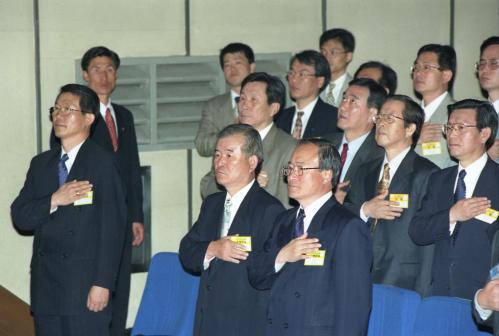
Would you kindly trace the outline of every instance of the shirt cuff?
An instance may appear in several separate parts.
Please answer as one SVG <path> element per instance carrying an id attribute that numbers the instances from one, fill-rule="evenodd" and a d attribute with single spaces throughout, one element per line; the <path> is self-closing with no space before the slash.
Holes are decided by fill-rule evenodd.
<path id="1" fill-rule="evenodd" d="M 478 293 L 483 289 L 479 289 L 475 294 L 474 299 L 475 308 L 479 315 L 482 320 L 484 321 L 486 320 L 492 315 L 493 311 L 488 309 L 482 308 L 479 304 L 477 298 Z"/>
<path id="2" fill-rule="evenodd" d="M 207 270 L 205 269 L 209 268 L 211 262 L 215 257 L 208 258 L 205 256 L 203 263 L 203 270 Z"/>
<path id="3" fill-rule="evenodd" d="M 367 223 L 367 222 L 369 218 L 369 217 L 365 215 L 364 211 L 364 207 L 365 203 L 363 203 L 360 209 L 359 215 L 362 220 Z"/>
<path id="4" fill-rule="evenodd" d="M 285 264 L 286 263 L 278 263 L 276 262 L 274 266 L 275 272 L 277 273 L 282 269 Z"/>
<path id="5" fill-rule="evenodd" d="M 54 207 L 56 208 L 50 209 L 50 214 L 51 214 L 57 211 L 58 207 Z"/>

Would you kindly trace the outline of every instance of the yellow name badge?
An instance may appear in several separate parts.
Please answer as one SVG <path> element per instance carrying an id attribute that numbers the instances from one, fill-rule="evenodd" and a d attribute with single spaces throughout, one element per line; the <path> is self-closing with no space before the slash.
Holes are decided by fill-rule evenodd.
<path id="1" fill-rule="evenodd" d="M 231 240 L 236 243 L 244 246 L 244 251 L 249 252 L 253 251 L 252 250 L 251 236 L 230 236 Z"/>
<path id="2" fill-rule="evenodd" d="M 422 143 L 422 154 L 426 156 L 429 155 L 437 155 L 442 153 L 441 146 L 440 142 L 428 142 L 426 143 Z"/>
<path id="3" fill-rule="evenodd" d="M 93 203 L 93 191 L 89 191 L 86 196 L 74 202 L 74 206 L 88 205 Z"/>
<path id="4" fill-rule="evenodd" d="M 323 266 L 324 264 L 325 255 L 326 251 L 324 250 L 319 250 L 307 254 L 308 258 L 304 260 L 304 265 L 307 266 Z"/>
<path id="5" fill-rule="evenodd" d="M 404 208 L 408 208 L 409 200 L 409 195 L 407 194 L 390 194 L 389 196 L 389 200 L 392 202 L 396 202 L 398 203 L 397 207 Z"/>
<path id="6" fill-rule="evenodd" d="M 489 224 L 491 224 L 497 220 L 499 216 L 499 211 L 489 208 L 488 208 L 485 213 L 479 215 L 475 217 L 477 219 L 485 222 Z"/>

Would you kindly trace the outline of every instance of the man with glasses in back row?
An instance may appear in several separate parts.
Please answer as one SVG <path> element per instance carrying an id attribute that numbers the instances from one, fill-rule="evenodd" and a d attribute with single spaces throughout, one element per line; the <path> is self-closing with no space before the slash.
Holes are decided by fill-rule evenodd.
<path id="1" fill-rule="evenodd" d="M 488 100 L 493 106 L 496 112 L 499 113 L 499 36 L 492 36 L 483 41 L 480 47 L 480 60 L 477 62 L 476 67 L 477 74 L 481 88 L 487 93 Z M 489 156 L 497 162 L 499 162 L 499 141 L 496 135 L 496 139 L 494 144 L 488 151 Z"/>
<path id="2" fill-rule="evenodd" d="M 290 67 L 287 77 L 291 97 L 295 105 L 282 111 L 275 117 L 275 124 L 296 139 L 316 137 L 335 132 L 340 131 L 337 127 L 337 108 L 324 102 L 319 96 L 326 86 L 330 79 L 330 73 L 327 61 L 319 52 L 312 50 L 305 50 L 294 55 L 290 61 Z"/>
<path id="3" fill-rule="evenodd" d="M 421 207 L 410 225 L 409 234 L 417 245 L 435 244 L 432 272 L 431 295 L 450 296 L 472 299 L 477 290 L 485 285 L 489 272 L 492 240 L 499 226 L 497 218 L 499 207 L 499 165 L 489 158 L 486 152 L 493 144 L 497 131 L 498 117 L 490 103 L 467 98 L 448 106 L 449 119 L 444 128 L 450 154 L 459 161 L 459 165 L 447 168 L 432 175 L 428 184 L 428 190 Z"/>
<path id="4" fill-rule="evenodd" d="M 447 106 L 455 101 L 451 96 L 449 91 L 452 90 L 456 72 L 456 54 L 454 50 L 451 46 L 435 44 L 428 44 L 420 48 L 418 52 L 412 68 L 412 75 L 413 87 L 417 94 L 421 96 L 421 105 L 425 114 L 425 120 L 416 149 L 417 153 L 427 158 L 442 169 L 456 164 L 450 158 L 446 143 L 442 133 L 442 125 L 446 123 L 447 119 Z"/>

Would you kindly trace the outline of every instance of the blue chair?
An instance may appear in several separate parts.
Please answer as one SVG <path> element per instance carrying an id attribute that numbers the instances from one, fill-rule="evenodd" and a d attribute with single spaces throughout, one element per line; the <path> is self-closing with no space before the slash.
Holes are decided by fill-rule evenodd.
<path id="1" fill-rule="evenodd" d="M 391 286 L 374 284 L 373 287 L 373 300 L 368 330 L 368 336 L 407 336 L 412 335 L 416 312 L 421 299 L 420 295 L 416 292 Z"/>
<path id="2" fill-rule="evenodd" d="M 414 332 L 414 336 L 428 336 L 432 335 L 445 336 L 463 336 L 492 335 L 488 333 L 478 331 L 476 324 L 473 320 L 471 308 L 471 301 L 453 297 L 444 297 L 434 296 L 423 299 L 420 303 L 416 317 Z"/>
<path id="3" fill-rule="evenodd" d="M 182 336 L 191 336 L 193 331 L 193 326 L 199 282 L 199 277 L 192 276 L 184 271 L 180 263 L 178 253 L 163 252 L 155 255 L 152 259 L 150 266 L 146 284 L 141 301 L 132 332 L 133 336 L 146 335 L 165 336 L 169 335 Z"/>

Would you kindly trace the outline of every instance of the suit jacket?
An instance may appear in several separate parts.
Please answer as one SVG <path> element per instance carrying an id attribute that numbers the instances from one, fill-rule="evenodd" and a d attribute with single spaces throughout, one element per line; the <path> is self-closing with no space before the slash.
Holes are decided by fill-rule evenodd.
<path id="1" fill-rule="evenodd" d="M 119 177 L 117 165 L 112 155 L 88 139 L 81 147 L 66 180 L 88 180 L 93 186 L 93 204 L 77 206 L 73 205 L 61 206 L 54 212 L 50 213 L 51 195 L 59 189 L 58 172 L 58 165 L 61 149 L 52 149 L 36 156 L 32 159 L 25 183 L 18 196 L 12 204 L 11 213 L 14 224 L 21 230 L 34 231 L 33 254 L 31 262 L 31 309 L 35 314 L 52 315 L 72 315 L 88 312 L 86 307 L 88 292 L 93 285 L 108 288 L 111 293 L 114 289 L 124 242 L 126 222 L 126 209 L 122 182 Z"/>
<path id="2" fill-rule="evenodd" d="M 374 259 L 372 273 L 373 282 L 390 285 L 417 291 L 423 295 L 427 295 L 430 278 L 433 246 L 419 246 L 413 243 L 409 236 L 408 230 L 410 222 L 421 205 L 423 198 L 426 193 L 427 185 L 430 175 L 440 169 L 430 161 L 418 155 L 411 149 L 402 161 L 391 181 L 389 187 L 389 194 L 405 194 L 409 196 L 409 204 L 400 217 L 390 220 L 380 219 L 377 223 L 373 236 L 373 253 Z M 384 159 L 384 157 L 362 165 L 358 170 L 353 180 L 358 182 L 350 190 L 345 205 L 359 215 L 362 204 L 378 195 L 376 189 Z M 373 225 L 374 220 L 370 219 L 368 224 Z"/>
<path id="3" fill-rule="evenodd" d="M 353 77 L 349 74 L 347 72 L 346 76 L 346 80 L 344 81 L 339 93 L 335 98 L 334 105 L 335 107 L 339 107 L 343 98 L 343 95 L 347 88 L 348 88 L 350 81 L 352 81 Z M 321 92 L 320 96 L 325 102 L 326 100 L 327 91 L 326 89 Z"/>
<path id="4" fill-rule="evenodd" d="M 499 225 L 497 220 L 491 225 L 474 218 L 460 223 L 459 231 L 456 237 L 449 237 L 449 211 L 453 204 L 454 185 L 459 167 L 453 166 L 433 174 L 430 178 L 428 190 L 421 208 L 413 219 L 409 229 L 409 233 L 414 242 L 420 245 L 435 244 L 435 249 L 432 272 L 432 295 L 455 296 L 471 300 L 477 290 L 483 287 L 487 279 L 490 265 L 491 247 L 493 237 Z M 487 197 L 491 202 L 491 208 L 499 210 L 499 165 L 489 159 L 481 173 L 474 190 L 473 197 Z"/>
<path id="5" fill-rule="evenodd" d="M 319 137 L 329 133 L 338 132 L 343 132 L 337 128 L 337 108 L 326 103 L 321 99 L 319 98 L 313 110 L 305 128 L 302 138 Z M 294 105 L 278 113 L 274 120 L 277 126 L 289 134 L 291 134 L 294 125 L 292 124 L 296 109 Z"/>
<path id="6" fill-rule="evenodd" d="M 92 126 L 92 131 L 90 137 L 94 142 L 115 155 L 119 167 L 119 171 L 126 189 L 127 199 L 126 197 L 128 218 L 129 223 L 136 222 L 143 222 L 143 218 L 142 195 L 143 195 L 139 156 L 133 116 L 131 112 L 123 106 L 114 103 L 112 104 L 116 117 L 118 139 L 118 150 L 114 152 L 108 129 L 104 119 L 99 112 Z M 60 147 L 60 141 L 54 135 L 52 130 L 50 142 L 51 148 Z M 131 230 L 127 230 L 131 236 Z"/>
<path id="7" fill-rule="evenodd" d="M 273 125 L 268 133 L 263 140 L 263 161 L 261 170 L 266 172 L 269 178 L 268 183 L 264 189 L 279 200 L 284 206 L 289 207 L 290 202 L 288 196 L 287 185 L 281 172 L 282 168 L 287 165 L 297 142 L 290 135 Z M 209 195 L 219 191 L 224 190 L 222 186 L 217 185 L 213 169 L 201 180 L 201 193 L 204 199 Z"/>
<path id="8" fill-rule="evenodd" d="M 233 111 L 230 91 L 228 92 L 214 97 L 203 103 L 201 119 L 195 141 L 195 145 L 199 155 L 209 157 L 213 155 L 216 143 L 216 139 L 218 134 L 224 127 L 237 122 L 236 118 Z"/>
<path id="9" fill-rule="evenodd" d="M 210 196 L 203 202 L 199 218 L 187 235 L 181 240 L 179 253 L 181 262 L 188 271 L 195 272 L 201 272 L 201 279 L 195 317 L 194 335 L 262 335 L 265 327 L 265 314 L 269 291 L 257 291 L 249 285 L 245 260 L 237 264 L 217 259 L 212 260 L 208 268 L 203 271 L 203 262 L 209 243 L 220 238 L 226 192 L 221 192 Z M 268 236 L 276 216 L 284 210 L 279 201 L 264 190 L 255 182 L 241 204 L 234 218 L 227 235 L 251 236 L 252 242 L 252 250 L 259 250 Z"/>
<path id="10" fill-rule="evenodd" d="M 307 232 L 309 237 L 317 237 L 322 245 L 321 250 L 325 250 L 324 266 L 305 266 L 303 261 L 285 264 L 279 272 L 275 272 L 275 260 L 280 249 L 293 239 L 297 208 L 291 209 L 280 215 L 269 239 L 265 244 L 263 250 L 250 255 L 249 275 L 251 284 L 256 288 L 263 290 L 271 288 L 271 292 L 267 316 L 267 336 L 287 335 L 294 336 L 345 335 L 366 335 L 371 305 L 372 285 L 370 277 L 370 269 L 372 261 L 372 249 L 369 231 L 365 223 L 351 213 L 331 197 L 320 209 L 313 218 Z"/>
<path id="11" fill-rule="evenodd" d="M 375 129 L 373 128 L 360 147 L 353 159 L 345 175 L 344 181 L 351 180 L 351 186 L 356 183 L 352 179 L 355 175 L 360 166 L 367 162 L 378 159 L 384 158 L 384 151 L 382 147 L 378 146 L 375 140 Z M 325 139 L 329 141 L 337 148 L 340 153 L 342 149 L 340 148 L 342 141 L 343 137 L 343 133 L 332 133 L 324 136 Z"/>
<path id="12" fill-rule="evenodd" d="M 417 154 L 427 158 L 438 166 L 442 169 L 455 165 L 456 165 L 456 162 L 452 160 L 449 154 L 446 140 L 442 135 L 439 142 L 440 143 L 441 153 L 432 155 L 423 155 L 422 148 L 422 144 L 417 144 L 415 149 Z M 454 103 L 455 101 L 449 92 L 431 117 L 428 122 L 432 123 L 441 124 L 446 124 L 448 119 L 448 114 L 447 105 Z"/>
<path id="13" fill-rule="evenodd" d="M 495 336 L 499 336 L 499 312 L 495 311 L 492 314 L 487 320 L 482 320 L 482 319 L 476 309 L 475 304 L 475 300 L 473 300 L 473 313 L 476 321 L 480 324 L 488 326 L 493 328 Z M 492 246 L 491 267 L 493 267 L 499 263 L 499 231 L 496 231 L 494 237 Z"/>

